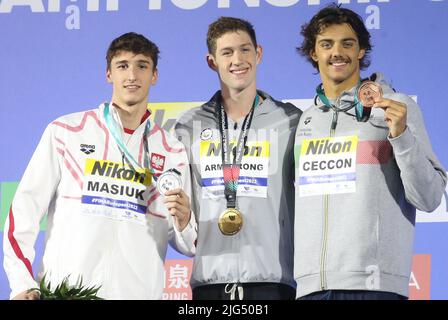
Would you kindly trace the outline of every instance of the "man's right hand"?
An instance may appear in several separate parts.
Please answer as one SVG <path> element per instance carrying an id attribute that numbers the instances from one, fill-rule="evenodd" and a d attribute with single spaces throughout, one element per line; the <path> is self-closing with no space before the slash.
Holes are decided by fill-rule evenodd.
<path id="1" fill-rule="evenodd" d="M 39 300 L 40 298 L 40 294 L 38 291 L 34 290 L 31 291 L 27 290 L 15 296 L 12 300 Z"/>

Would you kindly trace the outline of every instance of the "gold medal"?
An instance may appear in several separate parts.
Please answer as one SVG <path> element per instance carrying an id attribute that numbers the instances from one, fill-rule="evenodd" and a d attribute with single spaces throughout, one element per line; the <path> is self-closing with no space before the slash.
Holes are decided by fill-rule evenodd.
<path id="1" fill-rule="evenodd" d="M 228 208 L 220 215 L 218 225 L 220 230 L 223 234 L 228 236 L 237 234 L 241 229 L 243 224 L 242 214 L 236 209 L 234 208 Z"/>

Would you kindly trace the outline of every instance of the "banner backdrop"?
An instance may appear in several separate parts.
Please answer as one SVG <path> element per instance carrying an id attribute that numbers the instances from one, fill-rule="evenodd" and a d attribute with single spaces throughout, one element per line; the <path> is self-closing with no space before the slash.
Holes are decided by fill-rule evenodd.
<path id="1" fill-rule="evenodd" d="M 306 0 L 85 0 L 0 0 L 0 59 L 2 66 L 0 73 L 0 177 L 1 232 L 15 190 L 46 125 L 61 115 L 97 107 L 100 103 L 110 99 L 111 89 L 105 78 L 106 65 L 105 54 L 112 39 L 126 32 L 133 31 L 144 34 L 156 43 L 161 50 L 158 84 L 151 90 L 150 105 L 153 121 L 171 131 L 180 112 L 208 100 L 219 87 L 217 75 L 206 65 L 206 34 L 208 25 L 221 16 L 235 16 L 250 20 L 256 29 L 258 42 L 264 47 L 264 58 L 258 69 L 257 86 L 277 99 L 291 101 L 301 109 L 309 106 L 319 79 L 312 66 L 294 50 L 301 43 L 300 26 L 322 7 L 333 1 Z M 382 72 L 397 90 L 413 96 L 420 105 L 434 150 L 444 166 L 448 168 L 448 150 L 446 146 L 448 110 L 444 96 L 448 91 L 447 76 L 448 68 L 446 32 L 448 28 L 448 0 L 338 0 L 340 4 L 357 12 L 362 16 L 372 36 L 373 47 L 371 67 L 362 74 L 366 76 L 377 71 Z M 448 299 L 448 257 L 446 248 L 448 241 L 448 195 L 446 191 L 440 206 L 433 214 L 418 212 L 414 252 L 413 271 L 410 278 L 411 299 Z M 192 261 L 170 249 L 166 263 L 164 299 L 191 299 L 191 292 L 188 285 Z M 42 254 L 45 221 L 42 221 L 33 268 L 37 270 Z M 3 268 L 0 272 L 0 300 L 9 298 L 9 286 Z"/>

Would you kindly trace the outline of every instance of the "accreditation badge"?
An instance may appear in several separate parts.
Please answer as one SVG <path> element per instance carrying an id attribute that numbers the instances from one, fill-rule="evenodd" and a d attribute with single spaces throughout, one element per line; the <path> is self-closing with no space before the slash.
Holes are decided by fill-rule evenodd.
<path id="1" fill-rule="evenodd" d="M 298 185 L 300 197 L 329 194 L 336 194 L 356 192 L 356 158 L 358 142 L 358 136 L 345 136 L 341 137 L 331 137 L 315 139 L 304 139 L 300 147 L 299 154 L 299 175 L 296 181 Z"/>
<path id="2" fill-rule="evenodd" d="M 121 163 L 112 161 L 93 159 L 86 159 L 84 174 L 83 191 L 81 201 L 83 213 L 90 215 L 117 220 L 127 221 L 143 225 L 146 223 L 146 216 L 149 188 L 152 178 L 151 173 L 146 169 L 135 169 Z"/>
<path id="3" fill-rule="evenodd" d="M 266 198 L 267 196 L 270 148 L 270 142 L 268 141 L 248 141 L 246 145 L 240 166 L 240 171 L 238 179 L 238 185 L 237 196 L 241 196 L 261 198 Z M 200 141 L 200 163 L 202 186 L 202 197 L 205 199 L 223 198 L 225 186 L 222 167 L 221 144 L 220 140 L 209 140 L 207 141 Z M 236 141 L 230 141 L 230 147 L 233 153 L 236 145 Z"/>

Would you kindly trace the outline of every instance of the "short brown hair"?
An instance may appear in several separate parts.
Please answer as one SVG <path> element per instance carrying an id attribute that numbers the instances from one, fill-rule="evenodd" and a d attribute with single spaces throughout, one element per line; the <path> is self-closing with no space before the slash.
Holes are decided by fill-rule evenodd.
<path id="1" fill-rule="evenodd" d="M 257 47 L 257 42 L 255 32 L 253 25 L 249 22 L 245 20 L 237 18 L 231 17 L 221 17 L 211 24 L 209 26 L 207 34 L 207 42 L 208 52 L 213 55 L 216 50 L 216 42 L 220 37 L 229 32 L 243 31 L 247 33 L 250 37 L 254 46 Z"/>
<path id="2" fill-rule="evenodd" d="M 304 38 L 304 39 L 300 47 L 297 47 L 297 51 L 309 61 L 318 70 L 318 64 L 309 55 L 315 50 L 316 38 L 321 33 L 328 27 L 332 25 L 343 24 L 349 24 L 356 34 L 359 42 L 360 48 L 365 50 L 365 55 L 360 61 L 360 68 L 363 69 L 367 68 L 370 64 L 369 52 L 371 51 L 372 47 L 370 40 L 370 34 L 366 28 L 362 19 L 358 14 L 351 10 L 342 7 L 333 3 L 320 10 L 309 22 L 302 25 L 301 34 Z"/>
<path id="3" fill-rule="evenodd" d="M 134 32 L 130 32 L 122 35 L 112 41 L 107 51 L 106 57 L 107 63 L 107 69 L 109 70 L 111 66 L 111 62 L 114 56 L 116 56 L 120 51 L 124 51 L 131 52 L 135 54 L 142 54 L 151 58 L 153 62 L 153 70 L 155 70 L 157 66 L 159 55 L 159 50 L 156 44 L 155 44 L 142 35 Z"/>

